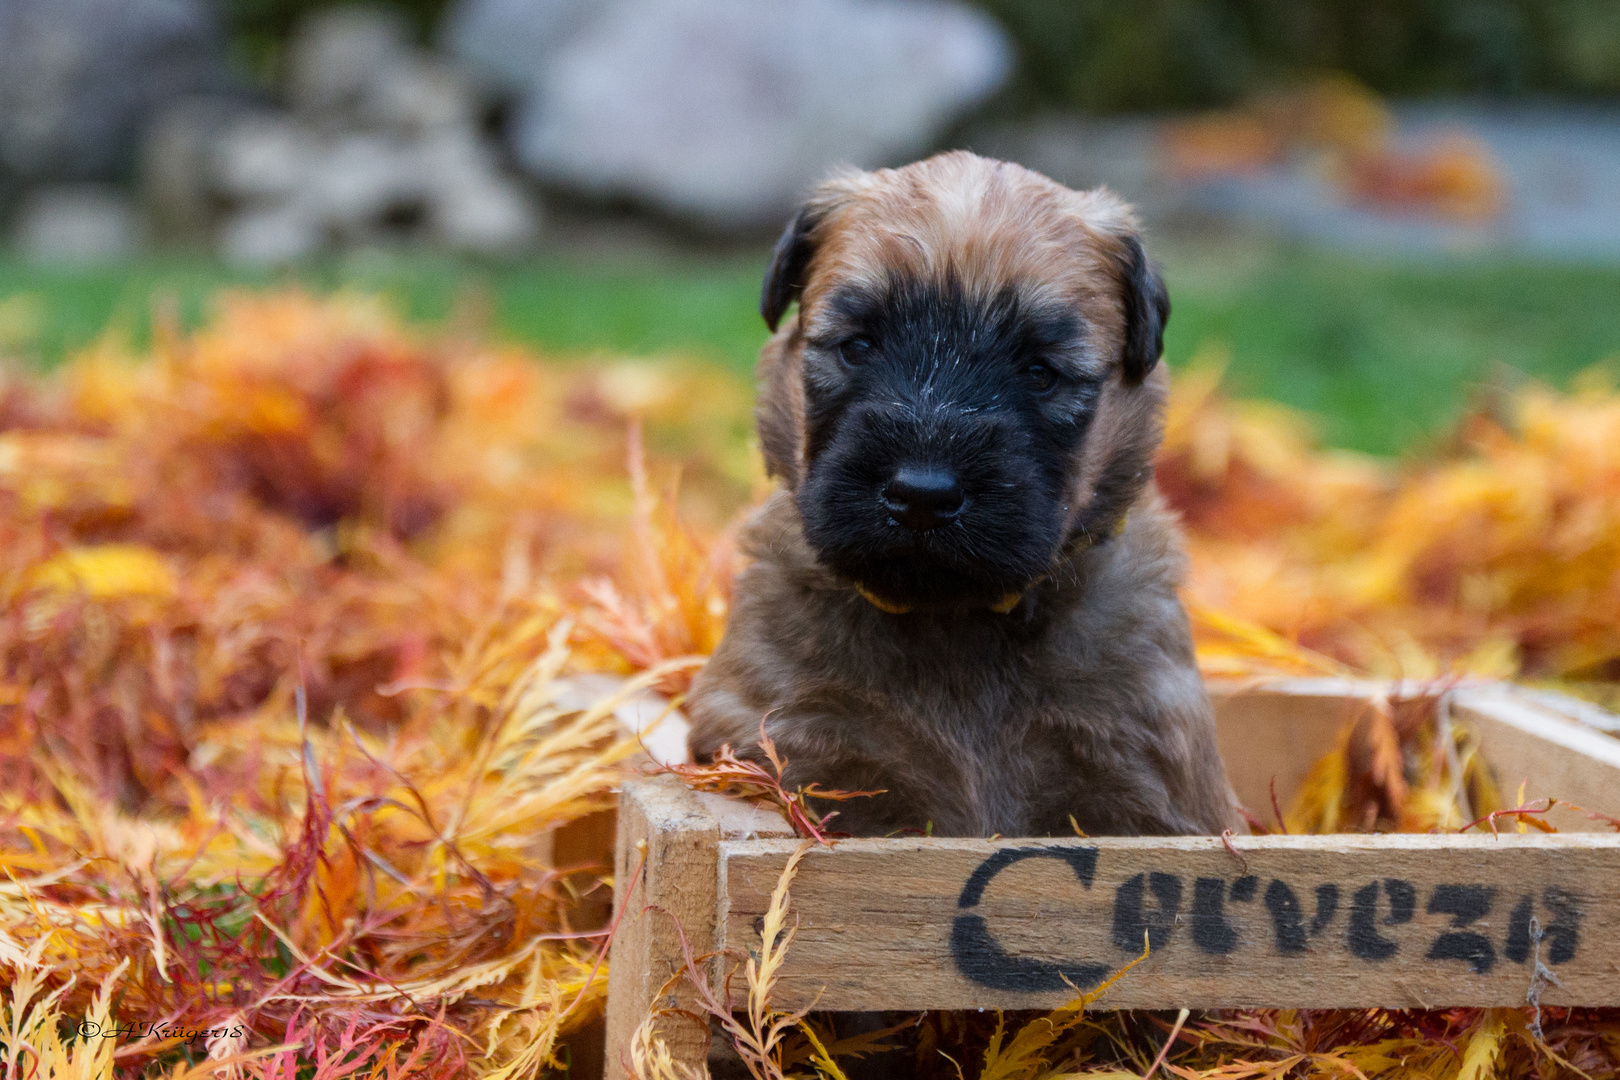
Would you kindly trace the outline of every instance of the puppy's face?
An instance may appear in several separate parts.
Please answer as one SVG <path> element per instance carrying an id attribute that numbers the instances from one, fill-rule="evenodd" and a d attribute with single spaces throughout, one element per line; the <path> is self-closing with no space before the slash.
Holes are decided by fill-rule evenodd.
<path id="1" fill-rule="evenodd" d="M 1105 194 L 1080 195 L 1016 166 L 953 153 L 902 169 L 843 177 L 824 186 L 782 237 L 761 305 L 774 330 L 790 300 L 799 299 L 799 314 L 765 349 L 760 425 L 769 466 L 794 489 L 808 542 L 827 566 L 887 604 L 902 607 L 1005 603 L 1043 575 L 1071 541 L 1107 533 L 1145 484 L 1158 431 L 1163 379 L 1152 378 L 1169 301 L 1143 255 L 1125 208 Z"/>

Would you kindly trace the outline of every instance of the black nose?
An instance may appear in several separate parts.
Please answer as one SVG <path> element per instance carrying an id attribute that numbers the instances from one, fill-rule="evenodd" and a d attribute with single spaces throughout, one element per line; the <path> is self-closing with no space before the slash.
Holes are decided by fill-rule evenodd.
<path id="1" fill-rule="evenodd" d="M 955 476 L 947 469 L 906 467 L 899 470 L 883 490 L 882 501 L 894 519 L 911 530 L 922 531 L 945 525 L 960 513 L 964 502 L 963 491 Z"/>

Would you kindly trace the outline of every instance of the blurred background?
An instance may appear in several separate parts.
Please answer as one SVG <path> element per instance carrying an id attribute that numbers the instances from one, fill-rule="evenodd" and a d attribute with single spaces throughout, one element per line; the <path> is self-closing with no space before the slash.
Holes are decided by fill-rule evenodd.
<path id="1" fill-rule="evenodd" d="M 765 335 L 754 302 L 768 247 L 806 189 L 834 164 L 893 165 L 958 145 L 1020 162 L 1076 187 L 1106 183 L 1141 207 L 1176 303 L 1167 346 L 1171 364 L 1224 363 L 1233 389 L 1315 411 L 1331 445 L 1390 455 L 1429 445 L 1466 405 L 1529 376 L 1558 384 L 1620 352 L 1620 5 L 1610 0 L 842 0 L 407 0 L 361 6 L 306 0 L 0 0 L 0 355 L 48 366 L 111 328 L 138 341 L 150 332 L 153 298 L 194 324 L 220 286 L 300 282 L 313 289 L 384 291 L 411 317 L 473 319 L 555 356 L 691 354 L 745 373 Z"/>

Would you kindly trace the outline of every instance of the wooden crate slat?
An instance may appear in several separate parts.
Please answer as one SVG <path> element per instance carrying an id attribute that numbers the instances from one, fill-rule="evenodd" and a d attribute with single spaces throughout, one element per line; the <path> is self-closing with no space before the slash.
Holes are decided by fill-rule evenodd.
<path id="1" fill-rule="evenodd" d="M 618 809 L 614 910 L 623 916 L 611 947 L 608 988 L 606 1073 L 610 1079 L 626 1075 L 625 1056 L 632 1035 L 654 1006 L 691 1009 L 695 995 L 687 981 L 677 979 L 661 1000 L 659 990 L 683 966 L 677 923 L 696 957 L 713 951 L 717 903 L 719 826 L 703 802 L 680 781 L 668 776 L 626 783 Z M 672 1016 L 658 1024 L 658 1030 L 679 1060 L 701 1061 L 708 1033 L 695 1023 Z"/>
<path id="2" fill-rule="evenodd" d="M 1271 794 L 1273 780 L 1279 800 L 1285 808 L 1315 763 L 1336 747 L 1342 729 L 1370 706 L 1368 698 L 1388 685 L 1341 679 L 1291 679 L 1252 683 L 1219 680 L 1208 684 L 1217 719 L 1217 744 L 1239 802 L 1259 819 L 1272 821 Z"/>
<path id="3" fill-rule="evenodd" d="M 1540 956 L 1559 981 L 1542 991 L 1543 1003 L 1620 1004 L 1620 835 L 1556 835 L 1275 836 L 1237 840 L 1246 867 L 1215 838 L 1102 838 L 1070 841 L 852 840 L 807 855 L 791 891 L 798 927 L 779 988 L 778 1005 L 833 1009 L 1054 1008 L 1075 996 L 1063 977 L 1084 988 L 1139 954 L 1144 928 L 1156 937 L 1154 953 L 1101 1000 L 1102 1008 L 1522 1006 L 1532 985 L 1536 950 L 1531 926 L 1543 928 Z M 722 841 L 719 852 L 723 889 L 717 944 L 757 949 L 756 925 L 795 841 Z"/>
<path id="4" fill-rule="evenodd" d="M 1490 764 L 1506 800 L 1513 801 L 1521 782 L 1525 783 L 1525 798 L 1530 801 L 1551 797 L 1620 818 L 1620 739 L 1556 714 L 1546 707 L 1515 696 L 1511 687 L 1492 686 L 1460 691 L 1454 696 L 1453 720 L 1466 725 L 1480 738 L 1481 752 Z M 1555 807 L 1546 819 L 1562 832 L 1611 832 L 1608 824 L 1570 810 Z"/>

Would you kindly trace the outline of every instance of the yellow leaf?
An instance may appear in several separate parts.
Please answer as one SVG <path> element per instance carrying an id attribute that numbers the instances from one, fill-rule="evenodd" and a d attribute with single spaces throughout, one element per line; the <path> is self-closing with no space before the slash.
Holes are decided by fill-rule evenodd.
<path id="1" fill-rule="evenodd" d="M 1490 1080 L 1496 1076 L 1495 1064 L 1500 1052 L 1505 1029 L 1505 1025 L 1500 1010 L 1486 1010 L 1480 1025 L 1471 1036 L 1464 1051 L 1461 1065 L 1456 1080 Z"/>
<path id="2" fill-rule="evenodd" d="M 1349 780 L 1345 749 L 1342 745 L 1318 760 L 1299 787 L 1284 818 L 1291 833 L 1331 833 L 1339 830 L 1343 799 Z"/>
<path id="3" fill-rule="evenodd" d="M 801 1020 L 800 1027 L 812 1045 L 811 1059 L 821 1075 L 829 1080 L 848 1080 L 847 1075 L 836 1062 L 816 1033 L 813 1026 Z"/>
<path id="4" fill-rule="evenodd" d="M 177 589 L 177 578 L 160 554 L 145 546 L 126 544 L 104 544 L 67 549 L 36 568 L 30 576 L 29 583 L 34 587 L 69 593 L 83 592 L 93 599 L 102 600 L 133 596 L 171 597 Z"/>

